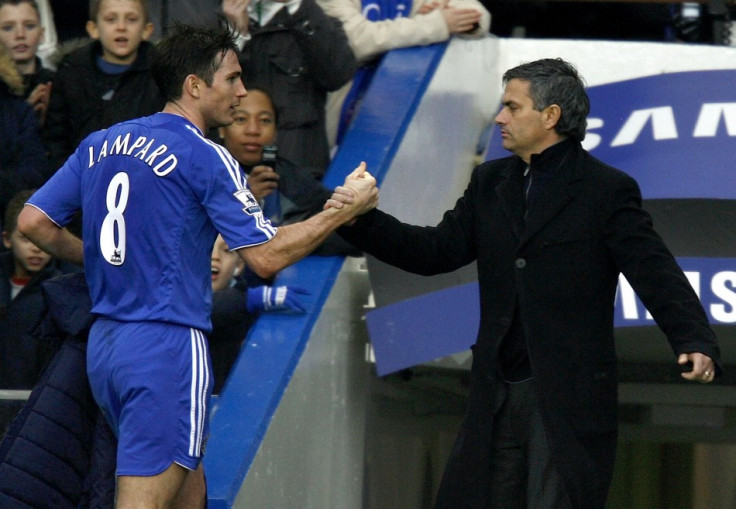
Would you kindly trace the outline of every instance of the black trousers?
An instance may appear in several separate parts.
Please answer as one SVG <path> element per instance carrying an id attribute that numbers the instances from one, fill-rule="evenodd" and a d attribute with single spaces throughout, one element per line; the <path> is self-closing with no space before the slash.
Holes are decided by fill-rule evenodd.
<path id="1" fill-rule="evenodd" d="M 560 477 L 553 465 L 537 399 L 535 383 L 532 379 L 521 383 L 508 383 L 499 389 L 498 398 L 502 400 L 500 407 L 495 415 L 492 433 L 491 470 L 487 509 L 569 509 L 570 505 L 562 485 Z"/>

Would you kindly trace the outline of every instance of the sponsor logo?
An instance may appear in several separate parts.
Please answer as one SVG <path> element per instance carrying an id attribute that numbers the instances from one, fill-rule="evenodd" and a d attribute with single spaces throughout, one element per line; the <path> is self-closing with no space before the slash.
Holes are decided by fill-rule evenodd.
<path id="1" fill-rule="evenodd" d="M 261 213 L 261 209 L 257 201 L 252 194 L 249 189 L 242 189 L 234 193 L 235 198 L 243 205 L 243 210 L 246 214 L 253 215 Z"/>
<path id="2" fill-rule="evenodd" d="M 729 258 L 678 258 L 678 262 L 683 269 L 691 285 L 699 297 L 712 324 L 736 324 L 736 260 Z M 616 298 L 614 321 L 615 327 L 648 326 L 656 325 L 653 318 L 645 308 L 624 276 L 620 275 Z"/>

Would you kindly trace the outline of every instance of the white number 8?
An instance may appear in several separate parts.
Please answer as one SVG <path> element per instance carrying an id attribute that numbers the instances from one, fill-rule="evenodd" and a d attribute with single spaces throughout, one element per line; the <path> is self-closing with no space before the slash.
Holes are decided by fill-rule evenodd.
<path id="1" fill-rule="evenodd" d="M 127 173 L 121 172 L 115 175 L 109 184 L 106 197 L 106 204 L 108 212 L 101 226 L 100 241 L 100 247 L 103 258 L 112 265 L 122 265 L 125 259 L 126 245 L 126 234 L 125 221 L 123 215 L 127 204 L 129 193 L 129 179 Z M 114 237 L 117 231 L 117 243 Z"/>

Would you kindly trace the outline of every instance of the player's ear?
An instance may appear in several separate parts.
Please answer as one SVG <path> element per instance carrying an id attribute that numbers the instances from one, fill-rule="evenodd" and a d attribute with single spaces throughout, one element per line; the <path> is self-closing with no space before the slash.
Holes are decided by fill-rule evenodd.
<path id="1" fill-rule="evenodd" d="M 88 20 L 86 24 L 86 30 L 90 38 L 95 39 L 95 40 L 99 39 L 99 31 L 96 22 L 92 21 L 93 20 Z"/>
<path id="2" fill-rule="evenodd" d="M 184 92 L 190 96 L 194 98 L 199 99 L 201 95 L 200 87 L 201 87 L 203 82 L 200 78 L 193 74 L 189 74 L 185 79 L 183 87 Z"/>

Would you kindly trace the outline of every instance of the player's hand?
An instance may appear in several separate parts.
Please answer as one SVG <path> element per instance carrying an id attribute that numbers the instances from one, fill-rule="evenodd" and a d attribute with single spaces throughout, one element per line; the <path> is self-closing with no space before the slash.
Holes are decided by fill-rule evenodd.
<path id="1" fill-rule="evenodd" d="M 223 0 L 222 5 L 223 14 L 224 14 L 227 20 L 233 28 L 243 35 L 248 33 L 249 25 L 249 18 L 247 8 L 250 3 L 250 0 Z"/>
<path id="2" fill-rule="evenodd" d="M 246 296 L 247 300 L 247 308 L 250 313 L 283 311 L 293 313 L 303 313 L 307 310 L 303 301 L 305 295 L 309 295 L 308 291 L 299 287 L 291 286 L 259 286 L 254 288 L 248 288 Z"/>
<path id="3" fill-rule="evenodd" d="M 684 353 L 679 355 L 677 362 L 680 365 L 685 365 L 692 362 L 692 368 L 690 371 L 681 373 L 681 376 L 687 380 L 696 381 L 703 383 L 708 383 L 713 381 L 715 377 L 715 366 L 713 360 L 709 357 L 701 353 L 695 352 L 691 353 Z"/>
<path id="4" fill-rule="evenodd" d="M 355 195 L 352 190 L 343 186 L 337 186 L 333 191 L 333 193 L 322 209 L 335 208 L 339 209 L 346 205 L 354 204 Z"/>
<path id="5" fill-rule="evenodd" d="M 271 167 L 262 165 L 254 166 L 247 178 L 248 185 L 253 195 L 258 202 L 278 189 L 278 181 L 281 177 Z"/>
<path id="6" fill-rule="evenodd" d="M 458 34 L 471 32 L 476 29 L 477 25 L 480 21 L 481 17 L 481 12 L 475 9 L 447 7 L 443 7 L 442 12 L 450 34 Z"/>

